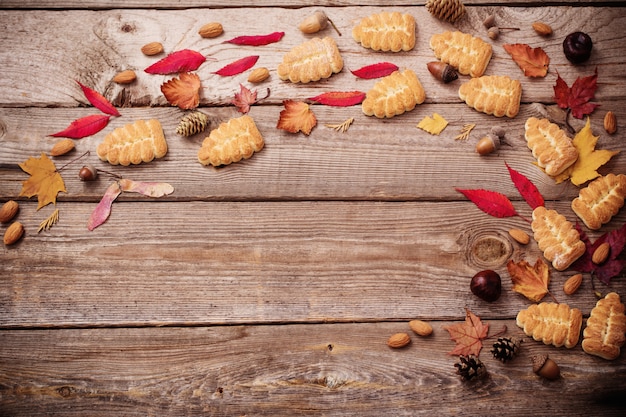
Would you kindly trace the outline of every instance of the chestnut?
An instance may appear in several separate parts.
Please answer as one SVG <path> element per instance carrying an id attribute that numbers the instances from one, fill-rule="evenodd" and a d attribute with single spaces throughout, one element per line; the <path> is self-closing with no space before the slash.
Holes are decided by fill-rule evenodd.
<path id="1" fill-rule="evenodd" d="M 496 301 L 501 296 L 501 278 L 498 273 L 492 270 L 484 270 L 477 273 L 471 278 L 470 289 L 473 294 L 485 301 L 490 302 Z"/>
<path id="2" fill-rule="evenodd" d="M 593 43 L 588 34 L 578 31 L 568 34 L 563 42 L 563 50 L 566 57 L 569 61 L 575 64 L 581 63 L 587 61 L 591 54 Z"/>

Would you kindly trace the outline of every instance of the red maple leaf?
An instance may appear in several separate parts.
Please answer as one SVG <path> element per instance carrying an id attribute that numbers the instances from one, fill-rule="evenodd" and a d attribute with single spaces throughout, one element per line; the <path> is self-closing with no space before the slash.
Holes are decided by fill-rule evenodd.
<path id="1" fill-rule="evenodd" d="M 588 272 L 596 275 L 600 281 L 607 285 L 609 285 L 612 278 L 620 274 L 626 265 L 626 260 L 618 259 L 626 245 L 626 223 L 620 228 L 604 234 L 597 239 L 593 244 L 577 222 L 576 227 L 580 235 L 581 240 L 586 244 L 586 252 L 572 265 L 572 269 L 581 272 Z M 603 242 L 608 242 L 610 246 L 610 251 L 607 260 L 600 264 L 595 264 L 592 260 L 593 253 Z"/>
<path id="2" fill-rule="evenodd" d="M 449 353 L 452 355 L 462 355 L 466 356 L 471 354 L 477 356 L 478 356 L 482 348 L 482 340 L 487 337 L 489 325 L 482 323 L 479 317 L 466 308 L 466 317 L 465 322 L 444 327 L 450 334 L 452 340 L 456 342 L 455 348 Z"/>
<path id="3" fill-rule="evenodd" d="M 240 92 L 235 94 L 232 104 L 236 106 L 239 112 L 246 114 L 250 111 L 250 106 L 257 102 L 257 92 L 256 90 L 253 92 L 242 84 L 240 84 Z"/>
<path id="4" fill-rule="evenodd" d="M 595 92 L 597 88 L 597 67 L 594 75 L 581 78 L 577 78 L 571 88 L 567 84 L 560 76 L 557 71 L 557 81 L 554 87 L 555 98 L 559 107 L 565 109 L 570 109 L 572 114 L 576 118 L 581 119 L 586 115 L 591 114 L 599 104 L 590 102 L 594 97 Z"/>

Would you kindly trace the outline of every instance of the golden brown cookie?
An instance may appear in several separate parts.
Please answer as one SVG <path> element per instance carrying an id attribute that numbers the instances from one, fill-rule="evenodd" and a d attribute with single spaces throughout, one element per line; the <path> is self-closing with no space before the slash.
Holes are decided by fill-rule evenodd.
<path id="1" fill-rule="evenodd" d="M 447 31 L 443 33 L 433 35 L 430 40 L 430 46 L 437 58 L 442 61 L 456 68 L 461 74 L 473 77 L 479 77 L 483 75 L 490 61 L 493 52 L 490 44 L 477 37 L 458 31 Z"/>
<path id="2" fill-rule="evenodd" d="M 459 97 L 466 102 L 466 104 L 478 111 L 498 117 L 506 116 L 513 119 L 519 112 L 522 90 L 521 83 L 506 76 L 497 76 L 484 76 L 471 79 L 460 86 L 459 91 Z"/>
<path id="3" fill-rule="evenodd" d="M 525 137 L 529 148 L 536 159 L 539 167 L 543 168 L 548 175 L 553 176 L 559 175 L 578 160 L 578 151 L 564 131 L 557 125 L 545 118 L 541 119 L 530 117 L 525 124 Z"/>
<path id="4" fill-rule="evenodd" d="M 210 132 L 209 136 L 205 138 L 198 153 L 198 160 L 201 164 L 217 166 L 224 165 L 250 158 L 254 152 L 260 151 L 264 146 L 264 142 L 263 138 L 258 130 L 254 121 L 250 116 L 245 115 L 222 123 L 215 129 Z"/>
<path id="5" fill-rule="evenodd" d="M 283 57 L 282 63 L 278 65 L 277 72 L 281 80 L 288 80 L 294 83 L 306 83 L 328 78 L 333 74 L 341 71 L 343 67 L 343 61 L 335 41 L 330 37 L 326 37 L 322 39 L 316 37 L 293 48 Z"/>
<path id="6" fill-rule="evenodd" d="M 353 28 L 352 33 L 354 39 L 364 47 L 377 51 L 389 51 L 393 52 L 408 51 L 414 48 L 416 40 L 415 28 L 416 26 L 414 16 L 407 14 L 402 14 L 398 12 L 382 12 L 364 18 Z"/>
<path id="7" fill-rule="evenodd" d="M 102 143 L 97 146 L 97 154 L 100 159 L 108 162 L 113 165 L 120 165 L 127 166 L 131 164 L 139 164 L 143 162 L 149 162 L 157 158 L 161 158 L 166 155 L 168 148 L 160 122 L 156 119 L 147 120 L 139 120 L 135 122 L 116 129 L 110 133 L 106 135 Z"/>
<path id="8" fill-rule="evenodd" d="M 572 263 L 585 253 L 586 249 L 584 242 L 580 241 L 580 236 L 578 232 L 571 223 L 565 217 L 554 210 L 549 210 L 542 206 L 533 209 L 531 227 L 534 233 L 534 237 L 538 244 L 540 250 L 542 250 L 545 258 L 552 262 L 553 267 L 560 271 L 567 269 Z"/>
<path id="9" fill-rule="evenodd" d="M 583 338 L 582 347 L 585 352 L 589 354 L 601 357 L 608 360 L 613 360 L 619 357 L 620 353 L 620 349 L 626 341 L 625 335 L 626 329 L 626 323 L 625 306 L 620 300 L 620 296 L 614 292 L 610 292 L 602 299 L 597 302 L 595 307 L 593 308 L 587 321 L 586 327 L 583 332 Z"/>
<path id="10" fill-rule="evenodd" d="M 389 118 L 414 109 L 416 105 L 424 102 L 425 98 L 425 92 L 416 74 L 411 70 L 408 69 L 402 72 L 397 71 L 387 76 L 382 78 L 367 92 L 366 97 L 362 103 L 362 109 L 364 113 L 369 116 L 373 115 L 379 118 Z"/>
<path id="11" fill-rule="evenodd" d="M 609 173 L 605 176 L 597 178 L 586 187 L 580 190 L 578 197 L 573 200 L 571 205 L 572 209 L 590 230 L 599 230 L 602 225 L 608 223 L 614 215 L 616 215 L 623 206 L 626 195 L 626 175 Z"/>
<path id="12" fill-rule="evenodd" d="M 547 345 L 551 344 L 557 347 L 565 346 L 567 348 L 573 348 L 578 342 L 582 325 L 582 312 L 576 308 L 571 308 L 566 304 L 560 304 L 549 302 L 542 302 L 542 303 L 530 305 L 527 309 L 522 310 L 517 314 L 516 323 L 524 332 L 528 336 Z"/>

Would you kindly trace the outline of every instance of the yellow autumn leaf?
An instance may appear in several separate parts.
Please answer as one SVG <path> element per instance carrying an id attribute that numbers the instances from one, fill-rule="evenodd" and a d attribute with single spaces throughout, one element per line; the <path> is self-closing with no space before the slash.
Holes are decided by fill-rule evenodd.
<path id="1" fill-rule="evenodd" d="M 578 186 L 601 175 L 597 171 L 600 167 L 606 163 L 615 155 L 620 151 L 600 150 L 594 150 L 600 136 L 594 136 L 591 129 L 589 117 L 587 119 L 586 125 L 577 133 L 572 142 L 578 151 L 579 155 L 577 161 L 560 175 L 554 177 L 556 183 L 561 183 L 569 178 L 573 184 Z"/>
<path id="2" fill-rule="evenodd" d="M 38 197 L 38 205 L 37 210 L 51 203 L 56 204 L 56 199 L 58 192 L 66 192 L 64 182 L 60 174 L 57 170 L 53 162 L 49 159 L 45 153 L 42 153 L 40 158 L 36 158 L 32 157 L 19 165 L 22 170 L 32 176 L 24 182 L 19 196 L 25 196 L 29 198 L 35 195 Z"/>
<path id="3" fill-rule="evenodd" d="M 432 117 L 427 116 L 418 123 L 417 127 L 429 133 L 434 135 L 438 135 L 446 128 L 448 124 L 447 120 L 440 115 L 435 112 Z"/>
<path id="4" fill-rule="evenodd" d="M 549 283 L 549 269 L 547 264 L 539 257 L 533 267 L 527 261 L 523 260 L 516 262 L 509 260 L 507 264 L 507 269 L 511 277 L 513 284 L 513 290 L 523 295 L 530 300 L 534 302 L 539 302 L 545 295 L 549 293 L 548 287 Z"/>

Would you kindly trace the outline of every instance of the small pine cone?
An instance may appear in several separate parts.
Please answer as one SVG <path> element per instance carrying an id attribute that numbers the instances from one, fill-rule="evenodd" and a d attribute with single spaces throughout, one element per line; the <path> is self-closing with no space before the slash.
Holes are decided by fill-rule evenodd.
<path id="1" fill-rule="evenodd" d="M 465 14 L 465 8 L 461 0 L 428 0 L 426 3 L 427 10 L 434 16 L 444 21 L 453 23 Z"/>
<path id="2" fill-rule="evenodd" d="M 205 130 L 208 124 L 209 119 L 207 115 L 199 111 L 194 111 L 189 113 L 182 118 L 176 130 L 176 133 L 182 136 L 191 136 L 201 132 Z"/>
<path id="3" fill-rule="evenodd" d="M 493 345 L 491 352 L 495 358 L 503 362 L 504 363 L 516 357 L 519 352 L 521 341 L 516 338 L 506 338 L 500 337 Z"/>
<path id="4" fill-rule="evenodd" d="M 473 355 L 459 357 L 459 362 L 453 365 L 457 368 L 457 374 L 459 374 L 464 381 L 469 381 L 475 378 L 479 379 L 487 375 L 487 371 L 485 365 L 477 357 Z"/>

